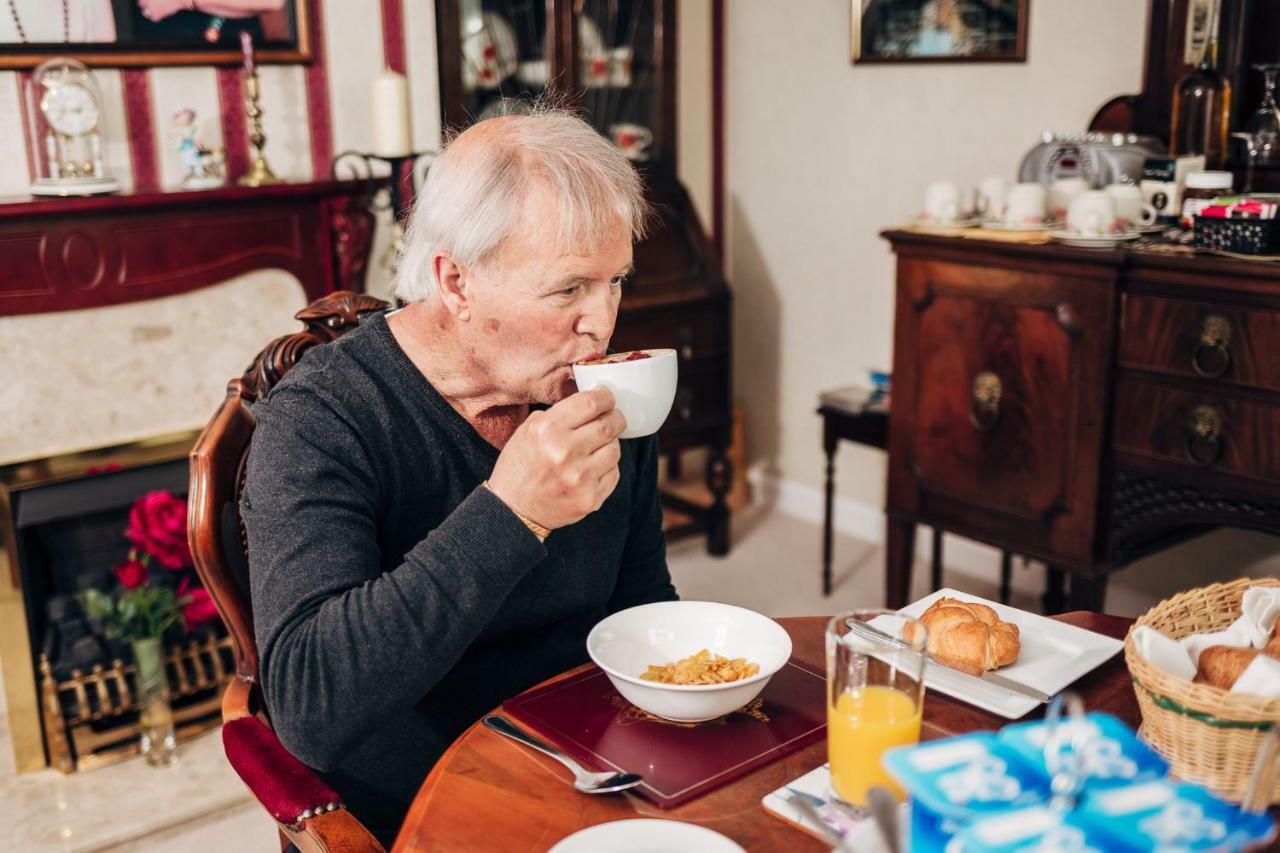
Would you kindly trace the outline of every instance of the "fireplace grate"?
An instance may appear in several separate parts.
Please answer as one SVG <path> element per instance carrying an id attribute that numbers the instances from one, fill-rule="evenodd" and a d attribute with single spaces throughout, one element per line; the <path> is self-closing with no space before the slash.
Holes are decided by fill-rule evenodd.
<path id="1" fill-rule="evenodd" d="M 58 679 L 46 655 L 40 655 L 40 669 L 45 743 L 50 764 L 63 772 L 92 769 L 136 755 L 139 750 L 138 704 L 136 700 L 136 666 L 115 659 L 110 667 L 94 664 L 88 673 L 73 667 L 68 678 Z M 165 660 L 179 742 L 219 725 L 222 689 L 234 675 L 234 650 L 230 636 L 212 637 L 168 649 Z"/>

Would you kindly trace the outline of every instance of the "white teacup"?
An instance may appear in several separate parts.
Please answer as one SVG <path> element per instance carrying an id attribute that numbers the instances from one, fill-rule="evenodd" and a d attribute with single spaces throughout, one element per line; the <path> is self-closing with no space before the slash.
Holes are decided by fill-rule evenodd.
<path id="1" fill-rule="evenodd" d="M 1114 199 L 1104 190 L 1089 190 L 1079 194 L 1071 201 L 1067 215 L 1067 230 L 1073 234 L 1086 237 L 1109 236 L 1121 233 L 1124 229 L 1117 218 Z"/>
<path id="2" fill-rule="evenodd" d="M 961 189 L 956 182 L 948 180 L 934 181 L 926 187 L 922 219 L 928 222 L 945 225 L 953 224 L 962 218 L 964 214 Z"/>
<path id="3" fill-rule="evenodd" d="M 620 438 L 636 438 L 649 435 L 657 431 L 666 420 L 674 399 L 677 383 L 677 359 L 675 349 L 640 350 L 650 357 L 633 360 L 625 360 L 632 353 L 621 353 L 597 361 L 573 365 L 573 371 L 579 391 L 583 391 L 602 386 L 609 388 L 615 397 L 616 407 L 626 418 L 627 426 Z"/>
<path id="4" fill-rule="evenodd" d="M 614 142 L 628 159 L 635 161 L 643 161 L 648 159 L 649 155 L 647 148 L 653 141 L 653 135 L 651 130 L 641 125 L 629 123 L 623 123 L 610 126 L 609 130 Z"/>
<path id="5" fill-rule="evenodd" d="M 997 212 L 996 219 L 1007 225 L 1043 225 L 1046 215 L 1046 190 L 1042 185 L 1036 182 L 1017 183 L 1009 189 L 1003 207 Z"/>
<path id="6" fill-rule="evenodd" d="M 1114 202 L 1117 217 L 1121 222 L 1124 229 L 1135 225 L 1148 226 L 1154 224 L 1157 216 L 1156 208 L 1145 201 L 1142 189 L 1134 184 L 1117 184 L 1108 185 L 1105 190 Z"/>
<path id="7" fill-rule="evenodd" d="M 1001 176 L 989 176 L 981 181 L 978 186 L 975 201 L 975 212 L 987 219 L 1002 219 L 1010 184 Z"/>
<path id="8" fill-rule="evenodd" d="M 580 61 L 581 81 L 586 88 L 599 88 L 608 85 L 610 74 L 610 63 L 608 53 L 603 50 L 591 55 L 582 54 Z"/>
<path id="9" fill-rule="evenodd" d="M 608 74 L 609 85 L 621 87 L 631 86 L 632 80 L 633 48 L 626 46 L 620 46 L 610 50 L 608 56 L 609 69 Z"/>
<path id="10" fill-rule="evenodd" d="M 1081 178 L 1066 178 L 1053 181 L 1048 191 L 1047 200 L 1048 214 L 1059 221 L 1066 219 L 1068 210 L 1073 200 L 1079 195 L 1089 189 L 1085 180 Z"/>

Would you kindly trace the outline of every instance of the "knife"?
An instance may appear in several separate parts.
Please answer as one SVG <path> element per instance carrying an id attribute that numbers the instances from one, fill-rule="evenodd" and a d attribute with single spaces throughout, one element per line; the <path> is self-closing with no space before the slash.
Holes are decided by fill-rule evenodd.
<path id="1" fill-rule="evenodd" d="M 925 656 L 932 664 L 961 675 L 987 682 L 1043 704 L 1050 702 L 1053 697 L 1041 691 L 1017 681 L 990 671 L 985 672 L 981 675 L 976 675 L 949 665 L 926 651 Z M 891 635 L 867 623 L 852 620 L 846 623 L 850 630 L 867 638 L 901 649 L 911 650 L 912 646 L 905 641 Z"/>

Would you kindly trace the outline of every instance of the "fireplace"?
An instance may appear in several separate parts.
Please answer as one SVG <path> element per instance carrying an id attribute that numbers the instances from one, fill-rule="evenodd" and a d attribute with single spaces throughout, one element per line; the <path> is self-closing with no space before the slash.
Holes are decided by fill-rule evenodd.
<path id="1" fill-rule="evenodd" d="M 164 489 L 182 497 L 187 492 L 187 455 L 197 435 L 191 431 L 89 452 L 71 453 L 0 468 L 0 487 L 5 515 L 0 521 L 6 543 L 2 619 L 6 629 L 0 637 L 0 655 L 4 661 L 5 690 L 11 709 L 30 697 L 39 725 L 14 725 L 15 750 L 20 766 L 47 764 L 65 772 L 90 769 L 137 753 L 136 680 L 128 644 L 105 637 L 80 609 L 77 594 L 85 588 L 112 589 L 116 583 L 110 567 L 124 560 L 130 545 L 123 535 L 132 502 L 148 491 Z M 196 627 L 189 635 L 177 625 L 165 634 L 168 676 L 180 741 L 218 724 L 221 688 L 234 672 L 231 642 L 220 622 Z"/>
<path id="2" fill-rule="evenodd" d="M 85 769 L 126 755 L 133 744 L 133 671 L 127 650 L 106 641 L 75 613 L 78 587 L 111 580 L 110 568 L 129 548 L 123 534 L 129 507 L 138 496 L 155 488 L 186 494 L 188 450 L 222 398 L 227 380 L 238 374 L 267 341 L 298 328 L 292 315 L 315 298 L 338 289 L 363 290 L 372 230 L 368 183 L 322 182 L 246 190 L 239 188 L 0 203 L 0 397 L 0 779 L 44 768 Z M 181 639 L 169 648 L 169 673 L 179 733 L 218 723 L 219 686 L 233 672 L 229 641 L 221 630 Z"/>

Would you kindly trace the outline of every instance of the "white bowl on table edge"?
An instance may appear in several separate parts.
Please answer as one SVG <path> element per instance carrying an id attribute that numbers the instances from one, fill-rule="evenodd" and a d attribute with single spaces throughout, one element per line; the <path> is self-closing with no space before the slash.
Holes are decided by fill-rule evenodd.
<path id="1" fill-rule="evenodd" d="M 752 701 L 792 656 L 792 639 L 777 622 L 752 610 L 717 602 L 670 601 L 642 605 L 614 613 L 597 624 L 587 636 L 587 650 L 592 660 L 605 672 L 617 691 L 635 706 L 654 715 L 677 722 L 700 722 L 714 719 L 737 710 Z M 692 655 L 703 649 L 730 658 L 743 658 L 760 666 L 758 674 L 735 682 L 703 685 L 675 685 L 643 680 L 639 676 L 651 665 L 664 665 Z"/>

